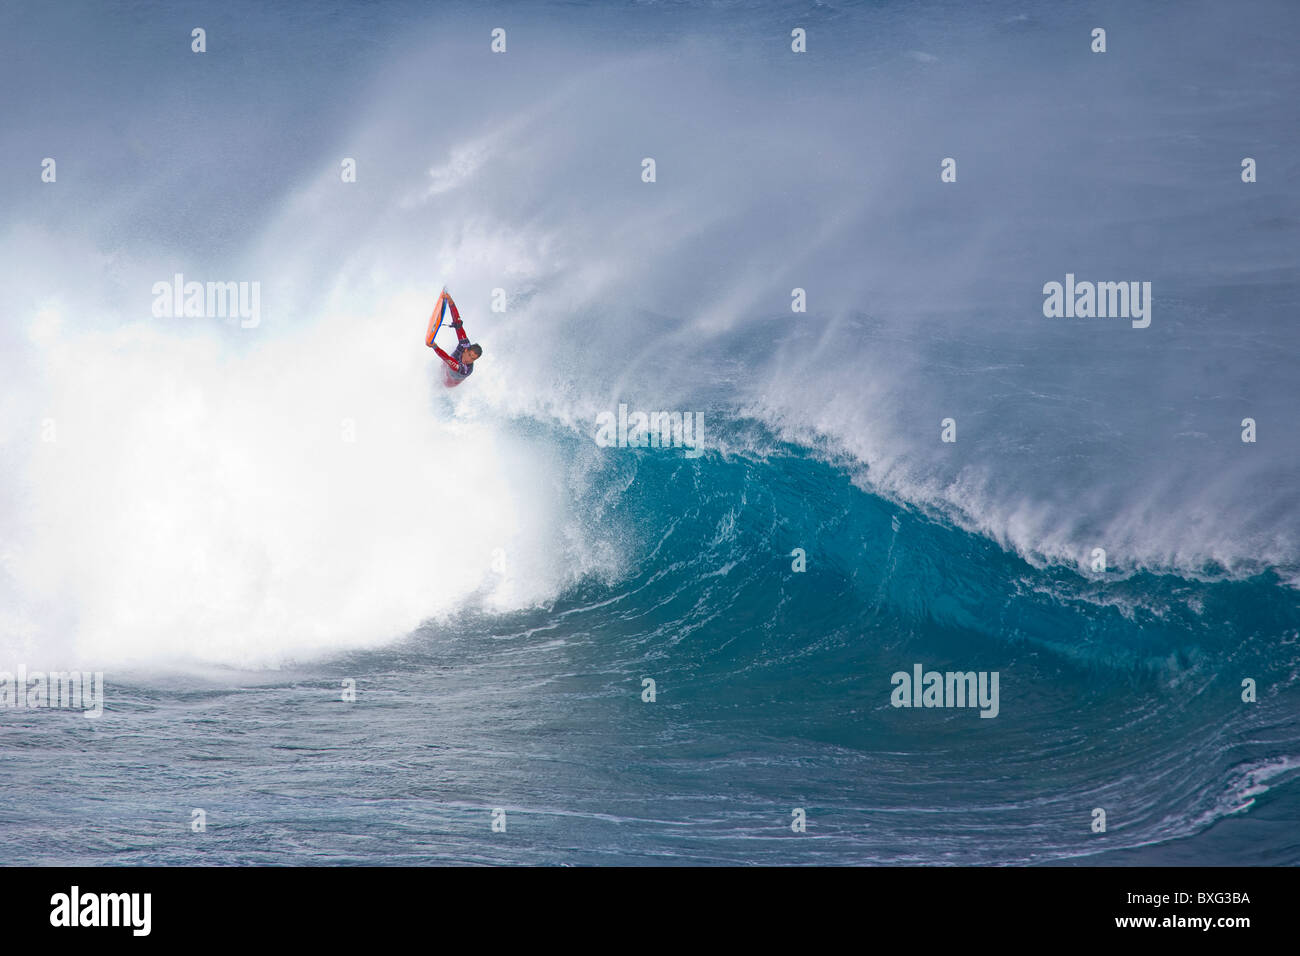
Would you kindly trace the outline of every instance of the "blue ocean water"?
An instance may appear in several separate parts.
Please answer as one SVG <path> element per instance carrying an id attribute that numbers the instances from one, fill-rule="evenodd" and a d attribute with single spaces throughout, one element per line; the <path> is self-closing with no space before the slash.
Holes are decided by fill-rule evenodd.
<path id="1" fill-rule="evenodd" d="M 6 862 L 33 864 L 1289 864 L 1300 862 L 1300 445 L 1287 416 L 1297 405 L 1297 242 L 1295 9 L 1289 5 L 715 4 L 395 5 L 167 5 L 7 9 L 0 80 L 16 105 L 4 131 L 2 252 L 11 274 L 0 331 L 0 670 L 97 669 L 106 678 L 103 716 L 49 708 L 0 708 L 0 842 Z M 1042 285 L 1066 277 L 1153 282 L 1152 324 L 1044 318 Z M 154 286 L 174 277 L 261 284 L 258 322 L 156 316 Z M 428 309 L 445 282 L 486 354 L 471 380 L 449 393 L 421 340 Z M 892 707 L 893 674 L 923 670 L 998 673 L 999 709 Z M 604 446 L 597 423 L 620 408 L 696 416 L 700 449 Z M 43 156 L 58 160 L 58 182 L 40 182 Z M 807 29 L 808 53 L 790 52 L 792 28 Z M 208 53 L 191 52 L 193 26 L 207 29 Z M 957 182 L 939 182 L 942 158 L 957 159 Z M 1258 161 L 1258 182 L 1241 182 L 1242 157 Z M 1107 53 L 1088 49 L 1097 25 L 1108 29 Z"/>

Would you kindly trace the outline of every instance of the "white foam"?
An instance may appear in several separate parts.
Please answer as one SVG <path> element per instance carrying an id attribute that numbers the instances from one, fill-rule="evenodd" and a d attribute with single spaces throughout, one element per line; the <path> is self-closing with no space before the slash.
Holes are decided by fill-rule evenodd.
<path id="1" fill-rule="evenodd" d="M 22 408 L 4 445 L 13 484 L 5 498 L 6 635 L 0 638 L 0 652 L 32 665 L 192 661 L 258 666 L 399 638 L 427 618 L 454 611 L 472 597 L 497 610 L 536 603 L 582 571 L 584 539 L 569 519 L 564 466 L 551 451 L 486 418 L 459 418 L 426 349 L 419 346 L 421 315 L 409 301 L 381 302 L 374 312 L 339 312 L 293 329 L 243 331 L 210 319 L 128 321 L 104 331 L 75 331 L 56 308 L 46 307 L 33 327 L 27 357 L 36 373 Z M 41 425 L 53 422 L 55 441 L 42 441 Z"/>

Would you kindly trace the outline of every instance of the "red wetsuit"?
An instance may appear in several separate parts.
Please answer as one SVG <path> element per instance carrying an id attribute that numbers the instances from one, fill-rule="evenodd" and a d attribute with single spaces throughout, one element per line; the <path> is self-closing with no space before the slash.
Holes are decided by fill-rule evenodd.
<path id="1" fill-rule="evenodd" d="M 469 343 L 469 338 L 464 332 L 457 308 L 454 303 L 448 300 L 453 317 L 452 325 L 458 338 L 458 344 L 453 353 L 449 355 L 436 344 L 430 343 L 435 352 L 446 365 L 446 387 L 452 387 L 457 386 L 473 372 L 473 366 L 461 361 L 462 354 Z"/>

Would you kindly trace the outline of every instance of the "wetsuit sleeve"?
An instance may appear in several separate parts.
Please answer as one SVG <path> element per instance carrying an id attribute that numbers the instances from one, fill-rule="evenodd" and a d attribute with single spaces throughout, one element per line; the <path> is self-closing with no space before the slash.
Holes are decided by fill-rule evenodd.
<path id="1" fill-rule="evenodd" d="M 468 342 L 468 336 L 464 333 L 461 320 L 458 309 L 454 302 L 448 297 L 448 303 L 452 316 L 452 326 L 456 333 L 458 340 L 462 344 Z"/>
<path id="2" fill-rule="evenodd" d="M 460 363 L 449 355 L 435 344 L 432 347 L 437 355 L 452 369 L 461 373 Z"/>

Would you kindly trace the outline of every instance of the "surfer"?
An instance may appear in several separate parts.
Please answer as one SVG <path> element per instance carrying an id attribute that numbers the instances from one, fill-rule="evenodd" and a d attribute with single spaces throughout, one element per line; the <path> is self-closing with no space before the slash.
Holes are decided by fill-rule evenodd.
<path id="1" fill-rule="evenodd" d="M 445 384 L 448 388 L 457 386 L 472 373 L 474 363 L 483 353 L 482 347 L 476 343 L 470 343 L 457 309 L 454 303 L 444 289 L 433 316 L 439 320 L 435 325 L 432 319 L 430 329 L 425 342 L 432 348 L 447 367 Z M 458 344 L 450 355 L 440 348 L 433 340 L 437 328 L 441 323 L 442 310 L 449 307 L 452 316 L 452 326 L 457 336 Z"/>

